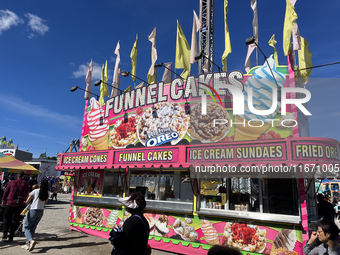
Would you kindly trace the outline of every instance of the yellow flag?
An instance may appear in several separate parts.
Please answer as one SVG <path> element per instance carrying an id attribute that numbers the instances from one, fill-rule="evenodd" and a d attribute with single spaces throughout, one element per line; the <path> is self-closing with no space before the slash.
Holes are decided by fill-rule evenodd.
<path id="1" fill-rule="evenodd" d="M 184 70 L 181 75 L 181 76 L 185 81 L 190 74 L 191 65 L 190 62 L 190 47 L 183 32 L 179 23 L 177 19 L 177 29 L 176 48 L 175 69 L 179 69 L 183 68 Z"/>
<path id="2" fill-rule="evenodd" d="M 125 88 L 124 93 L 130 91 L 131 91 L 131 85 L 126 89 Z"/>
<path id="3" fill-rule="evenodd" d="M 102 69 L 101 79 L 103 82 L 101 83 L 100 90 L 100 95 L 99 102 L 98 102 L 101 106 L 105 104 L 104 97 L 105 96 L 109 97 L 109 93 L 108 88 L 106 82 L 107 84 L 107 62 L 106 60 L 106 64 L 103 64 Z"/>
<path id="4" fill-rule="evenodd" d="M 295 11 L 295 7 L 291 4 L 290 0 L 286 0 L 286 10 L 284 23 L 283 40 L 283 47 L 284 55 L 286 56 L 290 53 L 291 49 L 291 44 L 290 39 L 291 41 L 291 35 L 293 30 L 294 24 L 296 21 L 298 17 Z"/>
<path id="5" fill-rule="evenodd" d="M 131 51 L 130 55 L 132 67 L 131 74 L 132 74 L 131 76 L 133 81 L 135 82 L 136 80 L 136 72 L 137 56 L 137 52 L 138 38 L 138 34 L 136 34 L 136 40 Z"/>
<path id="6" fill-rule="evenodd" d="M 311 52 L 308 48 L 309 43 L 306 39 L 301 36 L 301 50 L 298 50 L 299 68 L 300 69 L 304 69 L 306 70 L 301 70 L 300 72 L 302 80 L 302 81 L 305 85 L 308 81 L 309 76 L 311 75 L 312 69 L 312 68 L 309 67 L 313 67 L 312 58 L 313 54 Z M 309 68 L 311 69 L 306 69 L 304 68 Z"/>
<path id="7" fill-rule="evenodd" d="M 230 53 L 232 52 L 231 47 L 230 37 L 228 25 L 227 20 L 228 4 L 228 0 L 224 0 L 224 16 L 225 34 L 225 50 L 222 56 L 223 71 L 227 71 L 227 58 L 229 54 Z"/>
<path id="8" fill-rule="evenodd" d="M 157 70 L 155 67 L 154 72 L 154 74 L 153 75 L 147 74 L 147 82 L 148 84 L 152 84 L 157 83 L 156 78 L 157 80 Z"/>
<path id="9" fill-rule="evenodd" d="M 277 42 L 275 39 L 275 34 L 273 34 L 271 38 L 268 42 L 268 44 L 274 48 L 274 59 L 277 67 L 279 65 L 278 58 L 277 50 L 276 50 L 275 46 Z"/>

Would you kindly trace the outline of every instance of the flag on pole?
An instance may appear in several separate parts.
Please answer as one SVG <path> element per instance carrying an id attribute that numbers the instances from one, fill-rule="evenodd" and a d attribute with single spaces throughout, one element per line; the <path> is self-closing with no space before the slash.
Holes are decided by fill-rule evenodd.
<path id="1" fill-rule="evenodd" d="M 293 30 L 294 24 L 296 21 L 298 17 L 295 11 L 295 7 L 291 4 L 290 0 L 286 0 L 286 8 L 284 24 L 283 35 L 283 47 L 284 55 L 286 56 L 290 53 L 291 49 L 291 43 L 290 41 Z"/>
<path id="2" fill-rule="evenodd" d="M 89 100 L 91 97 L 91 85 L 92 81 L 93 65 L 93 61 L 91 58 L 91 61 L 89 65 L 88 64 L 88 69 L 87 74 L 85 80 L 86 84 L 85 99 Z"/>
<path id="3" fill-rule="evenodd" d="M 101 79 L 103 82 L 101 83 L 100 90 L 100 95 L 99 102 L 98 102 L 101 106 L 105 104 L 104 100 L 104 96 L 109 96 L 109 94 L 107 86 L 107 62 L 106 60 L 106 64 L 103 64 L 102 69 Z"/>
<path id="4" fill-rule="evenodd" d="M 228 25 L 227 21 L 228 5 L 228 0 L 224 0 L 224 17 L 225 35 L 225 50 L 222 56 L 223 71 L 227 71 L 227 59 L 228 55 L 232 52 L 231 47 L 230 37 Z"/>
<path id="5" fill-rule="evenodd" d="M 19 144 L 18 142 L 17 145 L 16 149 L 18 150 Z"/>
<path id="6" fill-rule="evenodd" d="M 148 37 L 148 39 L 152 44 L 151 52 L 151 56 L 152 62 L 149 71 L 148 70 L 147 80 L 149 84 L 152 84 L 157 82 L 156 79 L 156 72 L 154 66 L 157 60 L 156 40 L 156 26 Z"/>
<path id="7" fill-rule="evenodd" d="M 14 145 L 12 137 L 10 140 L 9 138 L 8 145 L 7 146 L 13 149 L 14 149 Z"/>
<path id="8" fill-rule="evenodd" d="M 136 72 L 137 56 L 137 52 L 138 38 L 138 34 L 136 34 L 136 40 L 131 51 L 130 55 L 132 68 L 131 73 L 132 80 L 135 82 L 136 80 Z"/>
<path id="9" fill-rule="evenodd" d="M 304 84 L 308 83 L 309 79 L 308 79 L 311 74 L 312 70 L 310 67 L 313 67 L 312 58 L 313 54 L 311 52 L 308 48 L 309 43 L 306 39 L 301 36 L 301 50 L 298 51 L 299 67 L 299 69 L 304 69 L 306 70 L 301 70 L 300 72 L 303 83 Z M 304 68 L 309 68 L 311 69 L 306 69 Z"/>
<path id="10" fill-rule="evenodd" d="M 293 50 L 300 50 L 301 48 L 301 43 L 300 32 L 296 21 L 294 24 L 294 25 L 292 33 L 293 43 Z M 291 6 L 295 6 L 295 4 L 297 0 L 290 0 L 290 3 L 293 5 Z"/>
<path id="11" fill-rule="evenodd" d="M 201 28 L 201 23 L 195 11 L 193 11 L 193 26 L 192 31 L 191 46 L 190 63 L 191 64 L 195 63 L 198 60 L 195 60 L 195 56 L 197 52 L 197 33 Z"/>
<path id="12" fill-rule="evenodd" d="M 117 96 L 118 94 L 120 82 L 120 75 L 121 69 L 119 68 L 120 60 L 120 41 L 117 42 L 116 48 L 114 53 L 115 53 L 117 57 L 116 58 L 115 66 L 113 76 L 113 81 L 112 85 L 113 87 L 112 89 L 110 98 Z"/>
<path id="13" fill-rule="evenodd" d="M 278 58 L 277 50 L 276 50 L 275 46 L 277 42 L 275 39 L 275 34 L 273 34 L 271 38 L 268 42 L 268 44 L 274 48 L 274 59 L 277 67 L 279 65 Z"/>
<path id="14" fill-rule="evenodd" d="M 185 36 L 182 30 L 178 20 L 177 21 L 177 27 L 176 48 L 175 69 L 179 69 L 183 68 L 184 70 L 180 76 L 181 76 L 185 81 L 190 74 L 191 65 L 190 62 L 190 48 Z"/>
<path id="15" fill-rule="evenodd" d="M 3 146 L 7 147 L 7 143 L 6 136 L 4 136 L 0 138 L 0 145 L 4 145 Z"/>
<path id="16" fill-rule="evenodd" d="M 126 89 L 125 88 L 124 93 L 129 92 L 127 91 L 131 91 L 131 85 Z"/>
<path id="17" fill-rule="evenodd" d="M 254 15 L 253 20 L 253 35 L 255 38 L 255 42 L 258 43 L 258 21 L 257 4 L 257 0 L 251 0 L 251 7 L 253 11 Z M 247 73 L 250 69 L 251 65 L 250 61 L 250 57 L 253 51 L 256 47 L 256 45 L 255 44 L 251 44 L 250 46 L 249 44 L 245 63 L 245 69 Z"/>
<path id="18" fill-rule="evenodd" d="M 29 152 L 29 146 L 27 149 L 27 152 Z"/>
<path id="19" fill-rule="evenodd" d="M 170 83 L 171 83 L 172 79 L 172 72 L 169 70 L 172 70 L 172 62 L 167 62 L 169 63 L 164 63 L 165 68 L 164 69 L 164 73 L 162 79 L 162 80 L 165 84 Z"/>
<path id="20" fill-rule="evenodd" d="M 143 87 L 145 82 L 144 81 L 142 82 L 135 87 L 135 89 Z"/>

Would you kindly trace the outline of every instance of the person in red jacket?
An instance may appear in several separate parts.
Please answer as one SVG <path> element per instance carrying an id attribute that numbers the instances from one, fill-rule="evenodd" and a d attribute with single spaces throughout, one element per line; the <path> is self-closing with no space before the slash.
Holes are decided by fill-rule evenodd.
<path id="1" fill-rule="evenodd" d="M 17 180 L 10 182 L 6 188 L 4 194 L 2 198 L 2 206 L 5 207 L 4 216 L 4 223 L 2 240 L 5 241 L 12 242 L 19 220 L 19 216 L 23 208 L 24 203 L 28 196 L 29 192 L 29 185 L 27 181 L 23 180 L 24 176 L 24 172 L 20 171 L 17 175 Z M 10 227 L 10 234 L 8 238 L 8 233 Z"/>

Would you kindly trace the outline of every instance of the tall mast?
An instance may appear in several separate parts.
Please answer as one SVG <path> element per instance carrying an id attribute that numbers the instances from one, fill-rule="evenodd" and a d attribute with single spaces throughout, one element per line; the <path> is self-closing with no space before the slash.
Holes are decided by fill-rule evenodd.
<path id="1" fill-rule="evenodd" d="M 208 64 L 208 68 L 209 72 L 213 72 L 213 62 L 214 38 L 213 34 L 214 30 L 214 0 L 200 0 L 200 16 L 202 27 L 199 38 L 199 49 L 205 56 L 211 60 L 209 62 L 206 58 L 202 57 L 199 62 L 199 73 L 203 73 L 202 67 L 206 64 L 207 60 L 209 63 Z"/>

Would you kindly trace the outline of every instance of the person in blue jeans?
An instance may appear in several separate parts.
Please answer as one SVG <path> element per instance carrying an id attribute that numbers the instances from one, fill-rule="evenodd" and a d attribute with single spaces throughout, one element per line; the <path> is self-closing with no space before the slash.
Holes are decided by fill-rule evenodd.
<path id="1" fill-rule="evenodd" d="M 24 229 L 25 235 L 27 240 L 25 245 L 21 248 L 31 251 L 33 250 L 37 242 L 33 240 L 36 228 L 42 217 L 43 216 L 44 208 L 49 199 L 50 194 L 48 190 L 48 181 L 43 179 L 41 183 L 40 188 L 32 191 L 26 201 L 26 205 L 33 199 L 30 209 L 25 219 L 24 225 Z"/>

